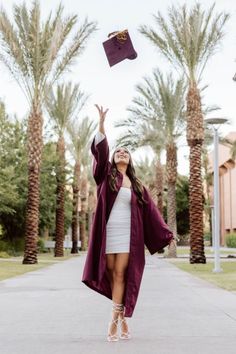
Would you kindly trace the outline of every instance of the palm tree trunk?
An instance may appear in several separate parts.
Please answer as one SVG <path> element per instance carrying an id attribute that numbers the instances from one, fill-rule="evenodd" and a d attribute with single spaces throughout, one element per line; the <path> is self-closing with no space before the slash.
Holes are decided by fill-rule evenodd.
<path id="1" fill-rule="evenodd" d="M 177 169 L 177 148 L 175 144 L 171 143 L 167 145 L 166 152 L 167 156 L 166 163 L 166 170 L 168 190 L 167 195 L 167 222 L 170 229 L 173 233 L 175 241 L 177 237 L 177 232 L 176 209 L 176 191 Z M 177 256 L 176 249 L 176 242 L 173 242 L 168 249 L 168 253 L 167 257 L 174 258 Z"/>
<path id="2" fill-rule="evenodd" d="M 57 143 L 57 148 L 58 164 L 56 176 L 57 183 L 56 198 L 56 232 L 55 253 L 55 257 L 64 257 L 64 218 L 65 218 L 64 214 L 65 192 L 65 146 L 64 137 L 60 136 Z"/>
<path id="3" fill-rule="evenodd" d="M 158 157 L 158 159 L 156 165 L 156 179 L 157 197 L 157 206 L 161 214 L 163 215 L 163 169 L 160 161 Z"/>
<path id="4" fill-rule="evenodd" d="M 80 234 L 81 246 L 81 250 L 84 251 L 86 250 L 86 243 L 87 245 L 86 238 L 86 220 L 87 202 L 87 188 L 88 190 L 87 181 L 87 176 L 85 176 L 82 178 L 81 185 L 81 202 L 80 221 Z"/>
<path id="5" fill-rule="evenodd" d="M 74 168 L 74 173 L 73 192 L 73 201 L 72 220 L 72 225 L 71 223 L 72 231 L 72 246 L 71 253 L 74 254 L 78 253 L 78 209 L 79 193 L 79 189 L 80 169 L 80 162 L 76 161 Z"/>
<path id="6" fill-rule="evenodd" d="M 203 195 L 202 176 L 201 172 L 202 166 L 201 160 L 202 152 L 202 148 L 204 137 L 203 118 L 201 106 L 201 100 L 198 88 L 197 89 L 196 83 L 192 83 L 189 88 L 187 99 L 187 139 L 190 150 L 190 169 L 189 192 L 190 218 L 190 263 L 206 263 L 206 259 L 204 251 L 203 230 Z"/>
<path id="7" fill-rule="evenodd" d="M 83 210 L 81 210 L 80 213 L 80 235 L 81 247 L 81 251 L 85 251 L 86 249 L 86 212 Z"/>
<path id="8" fill-rule="evenodd" d="M 94 212 L 90 209 L 88 209 L 88 242 L 89 240 L 89 239 L 91 232 L 92 225 L 93 215 Z"/>
<path id="9" fill-rule="evenodd" d="M 29 117 L 28 128 L 28 194 L 27 201 L 26 220 L 25 243 L 24 256 L 23 260 L 23 264 L 37 264 L 37 247 L 38 235 L 39 213 L 39 195 L 40 197 L 39 185 L 40 169 L 43 143 L 42 138 L 43 117 L 41 110 L 37 105 L 33 105 L 31 113 Z"/>

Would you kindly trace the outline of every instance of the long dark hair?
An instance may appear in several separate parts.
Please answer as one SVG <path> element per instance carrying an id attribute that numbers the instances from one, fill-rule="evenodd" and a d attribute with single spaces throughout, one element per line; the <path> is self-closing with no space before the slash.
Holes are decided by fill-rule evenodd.
<path id="1" fill-rule="evenodd" d="M 136 175 L 135 170 L 131 156 L 128 150 L 125 147 L 125 149 L 129 154 L 129 163 L 127 167 L 126 173 L 130 180 L 132 185 L 132 187 L 137 197 L 140 204 L 146 203 L 146 202 L 143 196 L 143 187 L 142 183 L 138 177 Z M 116 149 L 112 156 L 111 161 L 111 174 L 109 180 L 109 184 L 112 191 L 117 191 L 117 185 L 116 181 L 118 173 L 117 165 L 116 164 L 114 160 L 114 156 L 117 150 L 118 149 Z"/>

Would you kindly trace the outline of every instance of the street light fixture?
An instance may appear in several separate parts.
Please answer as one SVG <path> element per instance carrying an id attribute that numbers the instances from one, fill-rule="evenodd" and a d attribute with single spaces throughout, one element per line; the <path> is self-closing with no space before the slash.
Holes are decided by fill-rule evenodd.
<path id="1" fill-rule="evenodd" d="M 213 230 L 214 246 L 214 267 L 213 272 L 218 273 L 222 271 L 222 269 L 220 266 L 220 219 L 219 196 L 219 166 L 218 149 L 219 141 L 218 130 L 221 125 L 227 122 L 227 118 L 209 118 L 205 119 L 206 124 L 212 125 L 214 132 L 214 225 Z"/>

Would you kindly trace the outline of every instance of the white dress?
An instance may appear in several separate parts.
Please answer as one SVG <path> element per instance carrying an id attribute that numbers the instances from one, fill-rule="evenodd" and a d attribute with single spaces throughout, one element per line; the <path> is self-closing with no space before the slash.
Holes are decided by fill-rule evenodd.
<path id="1" fill-rule="evenodd" d="M 119 191 L 111 211 L 106 227 L 106 254 L 111 253 L 129 253 L 130 249 L 130 240 L 131 218 L 131 189 L 129 188 L 121 187 Z"/>
<path id="2" fill-rule="evenodd" d="M 131 188 L 121 187 L 112 208 L 106 227 L 106 254 L 117 253 L 129 253 L 130 249 L 130 242 L 131 220 Z M 95 145 L 102 141 L 105 137 L 102 133 L 97 133 L 95 137 Z"/>

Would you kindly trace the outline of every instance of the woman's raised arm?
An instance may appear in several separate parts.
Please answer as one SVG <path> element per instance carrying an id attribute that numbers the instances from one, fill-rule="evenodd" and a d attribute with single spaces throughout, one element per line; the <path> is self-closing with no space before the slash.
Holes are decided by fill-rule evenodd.
<path id="1" fill-rule="evenodd" d="M 92 153 L 94 156 L 93 171 L 93 175 L 95 180 L 97 184 L 98 185 L 102 182 L 107 173 L 108 169 L 109 161 L 109 149 L 105 133 L 104 123 L 106 115 L 108 111 L 108 109 L 104 110 L 102 106 L 101 107 L 96 104 L 97 105 L 95 105 L 98 111 L 99 115 L 99 129 L 92 144 L 91 149 Z"/>

